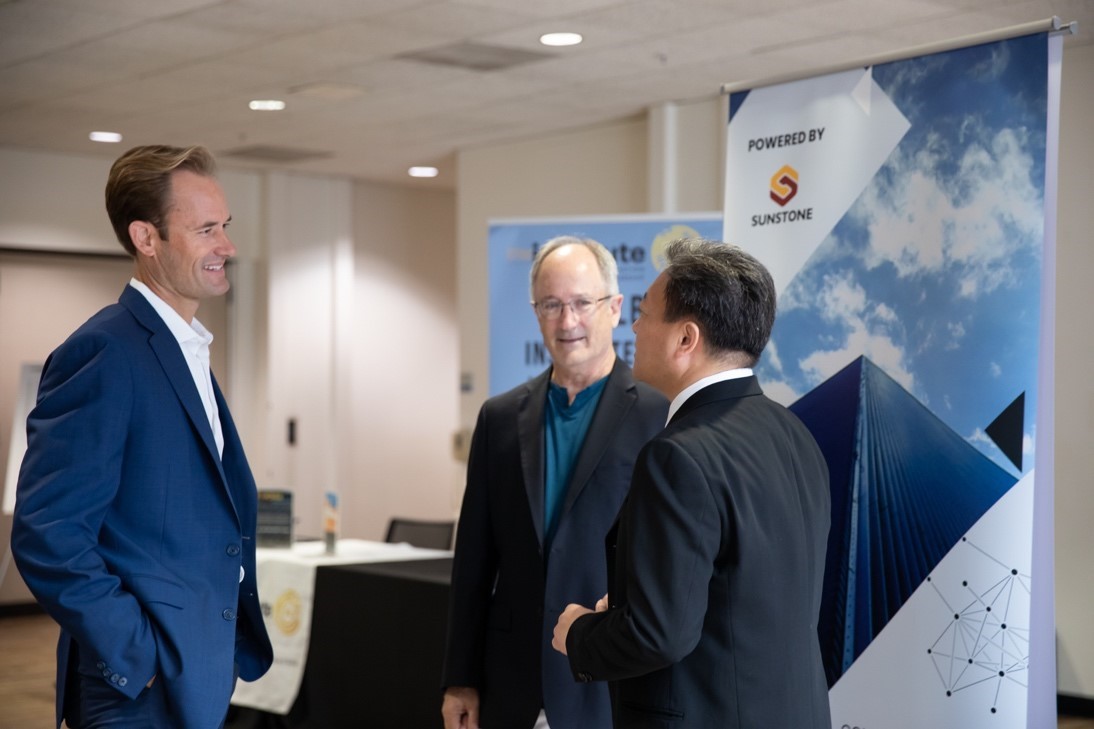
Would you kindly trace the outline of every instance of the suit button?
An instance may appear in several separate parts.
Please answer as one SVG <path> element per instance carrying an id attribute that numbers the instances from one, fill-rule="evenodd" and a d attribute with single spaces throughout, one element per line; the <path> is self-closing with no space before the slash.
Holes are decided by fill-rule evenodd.
<path id="1" fill-rule="evenodd" d="M 229 544 L 226 551 L 229 556 L 236 556 L 240 554 L 241 550 L 240 546 L 236 544 Z"/>
<path id="2" fill-rule="evenodd" d="M 226 609 L 222 612 L 222 616 L 225 620 L 230 621 L 235 620 L 236 614 L 234 610 L 229 608 L 230 609 Z"/>
<path id="3" fill-rule="evenodd" d="M 121 677 L 118 681 L 118 685 L 122 687 L 126 686 L 127 684 L 127 678 L 125 677 Z"/>
<path id="4" fill-rule="evenodd" d="M 100 661 L 96 663 L 96 668 L 101 671 L 105 669 L 106 665 L 104 661 Z"/>
<path id="5" fill-rule="evenodd" d="M 109 679 L 111 683 L 118 683 L 118 682 L 120 678 L 119 674 L 115 673 L 111 675 Z"/>

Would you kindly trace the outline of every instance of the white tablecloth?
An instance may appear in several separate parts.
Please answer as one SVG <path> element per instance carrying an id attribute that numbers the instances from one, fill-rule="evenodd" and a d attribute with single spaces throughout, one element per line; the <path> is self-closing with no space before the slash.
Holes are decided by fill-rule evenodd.
<path id="1" fill-rule="evenodd" d="M 397 561 L 449 557 L 450 551 L 417 548 L 407 544 L 394 544 L 351 539 L 339 539 L 333 555 L 325 554 L 323 542 L 297 542 L 289 549 L 257 549 L 257 575 L 259 594 L 274 653 L 274 662 L 268 673 L 255 682 L 238 681 L 232 700 L 235 705 L 254 708 L 284 715 L 288 713 L 299 692 L 309 644 L 316 567 L 323 565 Z M 362 626 L 349 626 L 350 629 L 362 629 Z"/>

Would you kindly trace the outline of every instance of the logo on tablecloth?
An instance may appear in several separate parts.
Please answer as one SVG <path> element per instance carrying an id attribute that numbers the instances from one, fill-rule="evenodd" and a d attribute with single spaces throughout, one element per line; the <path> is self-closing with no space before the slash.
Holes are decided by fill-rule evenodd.
<path id="1" fill-rule="evenodd" d="M 273 618 L 275 626 L 285 635 L 293 635 L 299 629 L 302 610 L 302 602 L 300 597 L 293 589 L 288 589 L 277 598 L 274 608 Z"/>

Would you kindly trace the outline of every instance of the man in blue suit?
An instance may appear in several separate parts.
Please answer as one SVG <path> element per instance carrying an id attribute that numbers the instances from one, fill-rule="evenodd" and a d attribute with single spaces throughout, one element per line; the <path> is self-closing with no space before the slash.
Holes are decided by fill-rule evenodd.
<path id="1" fill-rule="evenodd" d="M 550 650 L 551 630 L 561 610 L 576 594 L 593 601 L 607 591 L 607 572 L 603 560 L 588 557 L 600 549 L 627 492 L 633 465 L 640 447 L 663 426 L 668 402 L 652 388 L 635 382 L 629 367 L 615 356 L 611 334 L 622 314 L 616 263 L 607 248 L 592 240 L 563 236 L 543 244 L 533 262 L 530 279 L 532 305 L 553 364 L 543 374 L 483 404 L 473 436 L 454 559 L 442 711 L 447 729 L 529 729 L 549 725 L 554 729 L 601 729 L 611 726 L 610 700 L 604 685 L 574 683 L 565 658 Z"/>
<path id="2" fill-rule="evenodd" d="M 146 146 L 132 149 L 113 163 L 106 189 L 106 207 L 117 237 L 135 261 L 135 274 L 117 302 L 94 315 L 51 354 L 44 367 L 36 405 L 27 420 L 28 445 L 19 478 L 11 542 L 16 562 L 30 590 L 61 627 L 57 669 L 57 725 L 64 718 L 72 729 L 103 727 L 214 729 L 223 725 L 236 678 L 255 680 L 267 670 L 273 657 L 258 601 L 255 568 L 256 488 L 235 427 L 209 366 L 208 349 L 212 336 L 195 317 L 200 301 L 228 291 L 225 264 L 236 252 L 226 233 L 231 217 L 209 152 L 203 147 Z"/>

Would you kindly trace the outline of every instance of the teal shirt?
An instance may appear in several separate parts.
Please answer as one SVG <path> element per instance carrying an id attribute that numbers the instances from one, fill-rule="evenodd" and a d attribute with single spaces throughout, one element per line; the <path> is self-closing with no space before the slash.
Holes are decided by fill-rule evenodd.
<path id="1" fill-rule="evenodd" d="M 566 388 L 551 382 L 549 386 L 545 411 L 545 479 L 544 540 L 545 554 L 549 548 L 557 528 L 568 484 L 600 398 L 608 378 L 607 376 L 578 393 L 571 405 Z"/>

